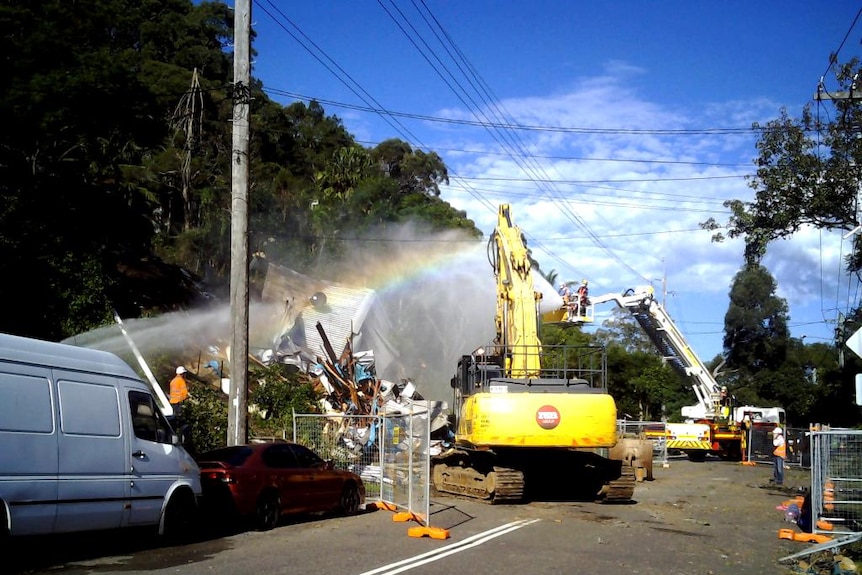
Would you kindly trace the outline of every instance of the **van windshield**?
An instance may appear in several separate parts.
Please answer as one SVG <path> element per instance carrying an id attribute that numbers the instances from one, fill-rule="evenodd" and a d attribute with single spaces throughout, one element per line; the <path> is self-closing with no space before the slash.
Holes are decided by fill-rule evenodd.
<path id="1" fill-rule="evenodd" d="M 239 466 L 243 464 L 254 451 L 246 446 L 235 446 L 214 450 L 201 455 L 196 459 L 199 461 L 221 462 L 233 466 Z"/>

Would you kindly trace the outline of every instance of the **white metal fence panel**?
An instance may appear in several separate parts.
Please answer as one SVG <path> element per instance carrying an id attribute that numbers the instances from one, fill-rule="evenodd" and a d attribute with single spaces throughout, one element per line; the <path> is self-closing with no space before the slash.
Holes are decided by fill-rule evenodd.
<path id="1" fill-rule="evenodd" d="M 862 531 L 862 431 L 854 430 L 831 430 L 810 432 L 811 446 L 811 502 L 813 531 L 827 534 L 854 533 Z M 832 526 L 832 530 L 820 529 L 817 525 L 817 521 L 826 521 Z"/>
<path id="2" fill-rule="evenodd" d="M 354 472 L 362 478 L 366 489 L 366 500 L 371 501 L 381 501 L 381 486 L 385 481 L 381 464 L 382 456 L 382 445 L 377 439 L 378 430 L 382 427 L 380 416 L 301 414 L 293 415 L 293 441 L 311 448 L 324 458 L 332 460 L 337 468 Z"/>
<path id="3" fill-rule="evenodd" d="M 380 500 L 412 513 L 415 520 L 423 526 L 428 526 L 430 502 L 430 427 L 427 409 L 399 416 L 389 415 L 382 418 L 384 431 L 382 438 L 383 473 L 384 481 Z"/>
<path id="4" fill-rule="evenodd" d="M 363 478 L 367 501 L 378 501 L 408 512 L 423 526 L 427 526 L 430 504 L 430 457 L 430 427 L 427 409 L 416 408 L 413 413 L 398 415 L 293 414 L 293 441 L 310 447 L 325 459 L 331 459 L 336 467 L 354 472 Z"/>

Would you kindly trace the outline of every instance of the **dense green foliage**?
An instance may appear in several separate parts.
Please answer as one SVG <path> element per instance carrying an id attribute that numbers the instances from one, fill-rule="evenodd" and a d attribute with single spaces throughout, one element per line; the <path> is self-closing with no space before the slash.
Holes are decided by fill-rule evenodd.
<path id="1" fill-rule="evenodd" d="M 81 2 L 12 0 L 0 7 L 0 27 L 6 72 L 0 92 L 0 110 L 7 120 L 0 138 L 0 230 L 0 271 L 11 280 L 0 286 L 3 302 L 39 302 L 34 306 L 12 306 L 0 318 L 0 331 L 58 340 L 111 320 L 112 306 L 126 318 L 192 305 L 196 286 L 177 272 L 179 266 L 209 280 L 211 292 L 223 292 L 230 263 L 230 159 L 232 100 L 232 13 L 225 4 L 182 0 L 86 0 Z M 297 269 L 343 251 L 345 242 L 365 230 L 417 219 L 433 229 L 459 228 L 474 236 L 481 235 L 471 221 L 439 198 L 439 184 L 447 182 L 447 171 L 438 154 L 415 149 L 400 140 L 390 140 L 368 150 L 357 144 L 339 120 L 316 103 L 283 106 L 270 100 L 253 80 L 250 155 L 250 246 L 277 261 L 289 257 Z"/>
<path id="2" fill-rule="evenodd" d="M 0 299 L 7 305 L 0 317 L 0 331 L 55 341 L 112 321 L 112 309 L 129 318 L 194 306 L 202 288 L 215 295 L 225 294 L 230 263 L 231 123 L 233 95 L 232 60 L 233 13 L 224 3 L 183 0 L 10 0 L 0 5 L 0 36 L 5 72 L 0 83 L 0 108 L 5 124 L 0 136 Z M 393 138 L 368 149 L 357 143 L 337 116 L 328 115 L 319 102 L 280 104 L 266 96 L 260 81 L 251 80 L 251 109 L 249 239 L 252 252 L 303 271 L 346 255 L 349 243 L 362 235 L 411 222 L 428 231 L 459 230 L 476 239 L 482 235 L 469 218 L 440 198 L 440 186 L 449 182 L 447 169 L 439 155 Z M 847 102 L 828 130 L 832 155 L 818 156 L 807 133 L 813 118 L 807 112 L 799 123 L 785 115 L 761 129 L 755 204 L 732 203 L 731 233 L 747 236 L 749 264 L 757 264 L 769 240 L 787 235 L 805 223 L 848 228 L 856 225 L 852 201 L 859 187 L 857 171 L 846 167 L 862 160 L 862 146 L 847 127 L 857 124 L 857 102 Z M 795 415 L 832 423 L 849 422 L 856 413 L 851 407 L 826 411 L 832 402 L 847 406 L 853 385 L 825 346 L 804 346 L 787 338 L 785 314 L 768 279 L 745 269 L 731 294 L 726 351 L 735 370 L 748 369 L 751 383 L 730 379 L 740 396 L 784 405 Z M 621 316 L 592 338 L 575 329 L 547 336 L 554 342 L 603 344 L 608 347 L 609 387 L 624 414 L 645 419 L 677 416 L 680 406 L 695 401 L 687 382 L 677 380 L 629 318 Z M 251 422 L 263 434 L 289 426 L 291 409 L 309 409 L 315 397 L 308 383 L 290 374 L 254 368 L 251 402 L 265 410 Z M 198 390 L 188 416 L 198 451 L 220 443 L 226 418 L 223 395 L 209 388 Z M 800 393 L 813 374 L 817 377 L 817 394 Z M 851 270 L 860 268 L 854 255 Z"/>
<path id="3" fill-rule="evenodd" d="M 195 306 L 203 290 L 214 295 L 226 294 L 230 260 L 232 69 L 233 13 L 225 3 L 184 0 L 84 0 L 79 2 L 12 0 L 0 6 L 0 39 L 6 71 L 0 83 L 0 111 L 6 120 L 0 136 L 0 270 L 6 280 L 0 287 L 6 309 L 0 316 L 0 331 L 56 341 L 112 321 L 114 308 L 127 319 Z M 327 114 L 317 102 L 281 105 L 268 98 L 258 80 L 251 81 L 250 197 L 249 222 L 251 251 L 301 270 L 344 253 L 346 242 L 371 229 L 376 231 L 409 221 L 421 223 L 428 230 L 460 229 L 473 238 L 482 236 L 471 220 L 439 198 L 439 185 L 449 181 L 441 157 L 393 139 L 367 149 L 357 144 L 338 118 Z M 224 411 L 218 394 L 202 392 L 188 413 L 198 449 L 211 447 L 223 428 Z M 277 419 L 284 420 L 284 401 L 273 384 L 255 395 Z M 308 390 L 290 388 L 292 398 L 307 407 Z"/>

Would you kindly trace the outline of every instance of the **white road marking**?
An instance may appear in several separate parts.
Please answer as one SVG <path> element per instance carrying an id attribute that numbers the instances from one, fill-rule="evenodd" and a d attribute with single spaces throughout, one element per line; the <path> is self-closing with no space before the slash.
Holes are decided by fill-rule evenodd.
<path id="1" fill-rule="evenodd" d="M 443 558 L 479 545 L 490 540 L 539 521 L 539 519 L 523 519 L 506 524 L 472 536 L 450 545 L 365 572 L 359 575 L 394 575 Z"/>

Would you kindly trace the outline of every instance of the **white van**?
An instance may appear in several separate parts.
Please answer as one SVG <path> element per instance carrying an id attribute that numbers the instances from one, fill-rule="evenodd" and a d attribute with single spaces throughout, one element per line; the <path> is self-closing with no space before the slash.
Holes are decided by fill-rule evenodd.
<path id="1" fill-rule="evenodd" d="M 0 539 L 6 535 L 44 534 L 150 525 L 157 526 L 159 533 L 179 535 L 192 524 L 201 492 L 199 470 L 160 411 L 149 386 L 119 357 L 102 351 L 0 334 Z"/>

